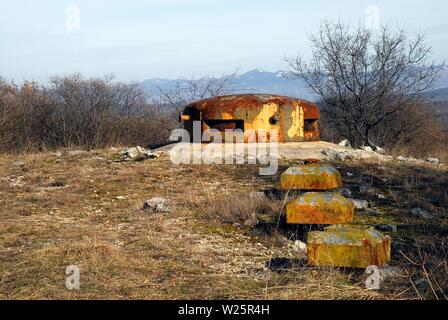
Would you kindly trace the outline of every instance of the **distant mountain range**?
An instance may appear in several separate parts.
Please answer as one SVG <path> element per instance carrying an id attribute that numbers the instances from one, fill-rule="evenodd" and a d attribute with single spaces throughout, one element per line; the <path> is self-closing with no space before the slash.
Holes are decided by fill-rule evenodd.
<path id="1" fill-rule="evenodd" d="M 275 72 L 271 72 L 260 70 L 254 70 L 241 74 L 237 74 L 229 81 L 228 89 L 233 93 L 266 93 L 284 95 L 294 97 L 299 97 L 308 100 L 316 100 L 316 96 L 308 90 L 302 80 L 295 79 L 291 73 L 282 71 Z M 179 79 L 162 79 L 157 78 L 153 79 L 149 79 L 142 82 L 143 88 L 151 95 L 157 96 L 159 92 L 158 88 L 167 89 L 175 88 L 176 84 L 185 80 Z"/>
<path id="2" fill-rule="evenodd" d="M 446 88 L 442 88 L 433 90 L 426 92 L 425 92 L 423 96 L 429 101 L 438 103 L 447 102 L 448 102 L 448 87 L 444 87 Z"/>
<path id="3" fill-rule="evenodd" d="M 229 91 L 236 93 L 266 93 L 284 95 L 292 97 L 296 97 L 312 101 L 316 101 L 317 97 L 314 93 L 310 92 L 303 81 L 294 77 L 290 72 L 281 71 L 271 72 L 256 69 L 242 74 L 238 74 L 233 77 L 229 84 Z M 448 101 L 448 67 L 445 67 L 440 78 L 435 84 L 432 90 L 424 94 L 428 100 L 436 102 Z M 159 92 L 158 88 L 166 89 L 170 89 L 175 87 L 179 81 L 186 81 L 181 79 L 163 79 L 156 78 L 143 81 L 142 85 L 147 93 L 153 96 L 157 96 Z"/>

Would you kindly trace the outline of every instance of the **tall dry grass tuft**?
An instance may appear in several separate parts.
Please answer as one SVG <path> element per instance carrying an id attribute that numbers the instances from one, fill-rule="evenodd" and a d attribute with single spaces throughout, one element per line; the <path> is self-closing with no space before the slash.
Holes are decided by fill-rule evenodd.
<path id="1" fill-rule="evenodd" d="M 194 204 L 195 209 L 201 218 L 205 220 L 229 224 L 244 224 L 247 226 L 255 226 L 260 216 L 267 216 L 276 217 L 281 213 L 282 207 L 282 202 L 266 198 L 265 196 L 257 193 L 253 193 L 255 194 L 232 196 L 217 198 L 210 198 L 205 201 Z"/>

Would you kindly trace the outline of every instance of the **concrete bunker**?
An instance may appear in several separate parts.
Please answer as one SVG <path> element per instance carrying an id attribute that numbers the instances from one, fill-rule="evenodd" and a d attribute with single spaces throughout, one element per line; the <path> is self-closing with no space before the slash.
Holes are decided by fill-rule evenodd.
<path id="1" fill-rule="evenodd" d="M 232 130 L 241 129 L 245 134 L 245 142 L 250 141 L 246 132 L 251 131 L 257 133 L 258 138 L 261 131 L 268 132 L 274 129 L 278 131 L 277 141 L 286 142 L 319 141 L 319 135 L 318 127 L 319 113 L 318 107 L 313 103 L 303 100 L 283 96 L 262 94 L 241 94 L 216 97 L 194 102 L 185 107 L 184 111 L 181 117 L 184 127 L 190 134 L 191 138 L 193 142 L 193 121 L 200 121 L 201 135 L 205 130 L 215 129 L 224 134 L 227 129 Z M 265 139 L 270 142 L 274 137 L 267 136 Z"/>

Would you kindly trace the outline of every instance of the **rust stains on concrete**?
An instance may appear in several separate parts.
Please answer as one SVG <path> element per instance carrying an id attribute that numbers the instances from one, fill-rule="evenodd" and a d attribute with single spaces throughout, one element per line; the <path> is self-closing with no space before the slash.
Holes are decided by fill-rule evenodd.
<path id="1" fill-rule="evenodd" d="M 216 129 L 222 132 L 226 129 L 240 129 L 244 131 L 251 129 L 255 131 L 277 129 L 278 133 L 277 141 L 282 142 L 319 141 L 319 135 L 318 126 L 319 112 L 318 107 L 313 103 L 303 100 L 283 96 L 262 94 L 243 94 L 239 95 L 230 95 L 211 98 L 191 103 L 185 108 L 181 118 L 186 129 L 190 131 L 190 135 L 192 135 L 192 121 L 201 121 L 201 130 Z M 245 141 L 248 142 L 248 138 L 245 135 Z"/>

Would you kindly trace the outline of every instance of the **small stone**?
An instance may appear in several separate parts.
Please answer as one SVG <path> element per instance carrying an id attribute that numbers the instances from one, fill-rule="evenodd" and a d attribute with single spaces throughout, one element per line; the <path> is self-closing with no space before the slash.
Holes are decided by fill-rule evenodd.
<path id="1" fill-rule="evenodd" d="M 339 152 L 335 154 L 335 156 L 337 160 L 341 161 L 345 161 L 347 156 L 345 153 Z"/>
<path id="2" fill-rule="evenodd" d="M 16 161 L 12 163 L 12 166 L 19 167 L 23 167 L 27 164 L 23 161 Z"/>
<path id="3" fill-rule="evenodd" d="M 375 193 L 376 189 L 373 187 L 369 185 L 364 185 L 359 187 L 359 192 L 362 193 L 367 193 L 372 194 L 370 193 Z"/>
<path id="4" fill-rule="evenodd" d="M 123 200 L 126 198 L 123 196 L 116 196 L 115 199 L 119 200 Z"/>
<path id="5" fill-rule="evenodd" d="M 386 150 L 382 148 L 377 146 L 375 152 L 382 155 L 386 154 Z"/>
<path id="6" fill-rule="evenodd" d="M 298 252 L 302 253 L 306 253 L 307 249 L 307 244 L 299 240 L 295 240 L 292 246 L 291 247 L 292 250 Z"/>
<path id="7" fill-rule="evenodd" d="M 351 145 L 349 141 L 347 140 L 349 139 L 345 139 L 343 140 L 338 144 L 341 146 L 351 148 Z"/>
<path id="8" fill-rule="evenodd" d="M 143 161 L 149 159 L 153 159 L 157 158 L 161 155 L 157 153 L 153 153 L 149 150 L 139 146 L 135 147 L 129 148 L 123 150 L 119 156 L 120 157 L 118 161 Z"/>
<path id="9" fill-rule="evenodd" d="M 351 172 L 347 172 L 344 174 L 348 177 L 352 177 L 355 175 Z"/>
<path id="10" fill-rule="evenodd" d="M 425 219 L 429 219 L 433 218 L 433 214 L 424 209 L 423 209 L 419 207 L 414 207 L 416 208 L 413 208 L 408 212 L 412 215 L 419 218 Z"/>
<path id="11" fill-rule="evenodd" d="M 392 225 L 380 224 L 382 225 L 377 225 L 375 228 L 380 231 L 387 232 L 397 232 L 398 228 L 397 225 Z"/>
<path id="12" fill-rule="evenodd" d="M 436 165 L 440 163 L 438 162 L 440 162 L 438 158 L 428 158 L 427 161 L 432 164 Z"/>
<path id="13" fill-rule="evenodd" d="M 23 176 L 15 176 L 13 175 L 5 178 L 1 178 L 1 180 L 8 182 L 10 187 L 13 188 L 18 188 L 22 187 L 26 185 L 25 177 Z"/>
<path id="14" fill-rule="evenodd" d="M 135 148 L 130 148 L 126 149 L 122 152 L 124 156 L 127 156 L 129 158 L 133 158 L 137 157 L 140 153 L 141 147 L 133 147 Z"/>
<path id="15" fill-rule="evenodd" d="M 68 154 L 70 156 L 75 156 L 87 154 L 88 152 L 84 150 L 71 150 L 73 151 L 69 151 Z"/>
<path id="16" fill-rule="evenodd" d="M 321 153 L 326 156 L 328 160 L 341 161 L 352 160 L 354 159 L 353 155 L 348 152 L 344 151 L 337 151 L 326 149 L 324 149 Z"/>
<path id="17" fill-rule="evenodd" d="M 377 195 L 378 199 L 386 199 L 386 196 L 382 194 L 379 194 Z"/>
<path id="18" fill-rule="evenodd" d="M 352 201 L 356 209 L 367 209 L 369 206 L 369 202 L 366 200 L 354 199 L 350 199 L 348 200 Z"/>
<path id="19" fill-rule="evenodd" d="M 349 198 L 352 196 L 352 193 L 350 189 L 346 188 L 338 188 L 340 189 L 336 189 L 335 191 L 341 193 L 344 197 Z"/>
<path id="20" fill-rule="evenodd" d="M 154 213 L 169 213 L 171 210 L 168 204 L 168 200 L 164 198 L 158 197 L 156 197 L 145 201 L 143 207 L 144 210 L 147 211 Z"/>
<path id="21" fill-rule="evenodd" d="M 405 276 L 402 268 L 394 266 L 390 266 L 386 265 L 387 266 L 384 266 L 379 269 L 381 280 L 384 281 L 390 278 L 404 277 Z"/>

